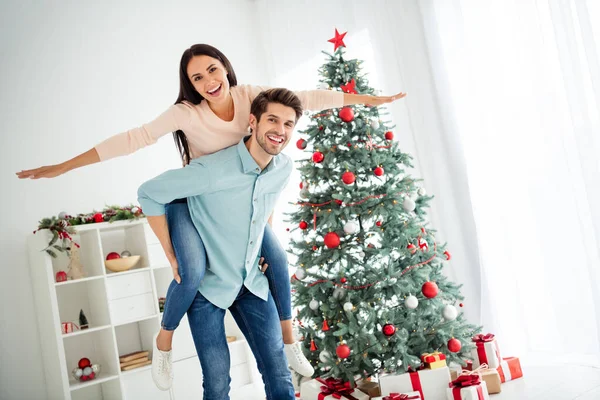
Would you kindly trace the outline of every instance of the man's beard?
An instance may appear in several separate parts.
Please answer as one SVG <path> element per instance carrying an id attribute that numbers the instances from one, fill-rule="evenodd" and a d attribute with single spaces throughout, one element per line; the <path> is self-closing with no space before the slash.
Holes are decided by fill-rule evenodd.
<path id="1" fill-rule="evenodd" d="M 270 150 L 268 141 L 267 134 L 272 134 L 279 137 L 278 133 L 270 131 L 266 131 L 263 135 L 257 135 L 257 142 L 262 149 L 268 154 L 274 156 L 278 155 L 281 151 L 283 148 L 283 144 L 285 144 L 285 136 L 284 138 L 284 142 L 282 142 L 281 146 L 279 149 L 275 150 Z"/>

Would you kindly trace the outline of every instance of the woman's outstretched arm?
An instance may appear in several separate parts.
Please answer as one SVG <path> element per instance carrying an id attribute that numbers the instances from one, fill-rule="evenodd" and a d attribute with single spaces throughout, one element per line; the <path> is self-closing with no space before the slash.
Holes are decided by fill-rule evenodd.
<path id="1" fill-rule="evenodd" d="M 46 178 L 52 178 L 63 174 L 77 168 L 100 162 L 100 158 L 95 148 L 89 150 L 69 160 L 59 164 L 44 166 L 35 169 L 25 170 L 16 173 L 19 179 L 24 179 L 29 178 L 33 179 Z"/>

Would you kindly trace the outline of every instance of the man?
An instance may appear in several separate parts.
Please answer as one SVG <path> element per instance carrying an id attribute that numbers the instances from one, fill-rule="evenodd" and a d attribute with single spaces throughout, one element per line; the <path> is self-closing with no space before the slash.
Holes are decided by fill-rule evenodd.
<path id="1" fill-rule="evenodd" d="M 138 198 L 151 227 L 159 238 L 165 237 L 166 226 L 164 216 L 165 204 L 179 198 L 187 198 L 192 220 L 204 242 L 209 265 L 188 313 L 188 318 L 203 373 L 204 399 L 229 399 L 230 363 L 224 327 L 225 310 L 229 309 L 252 349 L 264 381 L 267 398 L 275 400 L 294 399 L 294 391 L 284 351 L 277 309 L 269 291 L 268 282 L 258 263 L 264 229 L 278 196 L 288 182 L 293 166 L 290 158 L 280 153 L 289 143 L 295 125 L 302 113 L 301 102 L 294 93 L 285 89 L 272 89 L 259 94 L 252 104 L 250 119 L 252 134 L 236 145 L 213 154 L 195 159 L 185 168 L 169 171 L 143 184 L 138 190 Z"/>

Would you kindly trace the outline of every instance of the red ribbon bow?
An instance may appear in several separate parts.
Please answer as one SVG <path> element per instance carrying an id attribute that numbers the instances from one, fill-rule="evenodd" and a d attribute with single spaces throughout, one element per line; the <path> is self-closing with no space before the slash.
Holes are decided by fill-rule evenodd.
<path id="1" fill-rule="evenodd" d="M 420 399 L 420 396 L 416 395 L 412 395 L 396 393 L 391 393 L 387 396 L 383 397 L 383 400 L 409 400 Z"/>
<path id="2" fill-rule="evenodd" d="M 472 339 L 473 342 L 490 342 L 493 340 L 494 340 L 495 335 L 491 333 L 485 334 L 487 335 L 479 334 L 475 335 Z"/>
<path id="3" fill-rule="evenodd" d="M 450 388 L 451 387 L 459 388 L 466 387 L 477 385 L 481 383 L 481 378 L 479 374 L 472 374 L 468 375 L 460 375 L 454 382 L 453 380 L 450 384 Z"/>
<path id="4" fill-rule="evenodd" d="M 317 381 L 323 384 L 320 389 L 321 391 L 321 396 L 326 395 L 324 396 L 331 395 L 336 399 L 342 399 L 342 397 L 351 400 L 358 400 L 350 394 L 355 391 L 351 387 L 350 382 L 344 382 L 340 379 L 330 378 L 324 380 L 320 378 L 316 378 Z"/>

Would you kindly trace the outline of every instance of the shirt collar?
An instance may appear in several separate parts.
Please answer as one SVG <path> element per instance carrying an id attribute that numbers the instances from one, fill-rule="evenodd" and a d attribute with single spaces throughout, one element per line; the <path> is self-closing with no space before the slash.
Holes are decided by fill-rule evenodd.
<path id="1" fill-rule="evenodd" d="M 249 172 L 259 173 L 262 171 L 256 162 L 250 154 L 246 146 L 246 142 L 251 136 L 246 136 L 238 143 L 237 147 L 238 153 L 242 162 L 244 173 L 251 173 Z M 277 166 L 279 156 L 274 156 L 270 163 L 269 163 L 265 169 L 265 171 L 269 171 Z"/>

